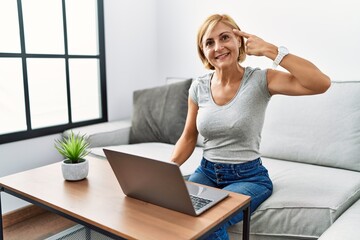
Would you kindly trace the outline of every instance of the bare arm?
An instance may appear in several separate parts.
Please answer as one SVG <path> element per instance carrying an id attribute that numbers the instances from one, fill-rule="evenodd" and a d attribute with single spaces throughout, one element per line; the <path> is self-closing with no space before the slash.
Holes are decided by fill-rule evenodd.
<path id="1" fill-rule="evenodd" d="M 196 126 L 196 119 L 197 115 L 198 107 L 189 97 L 188 102 L 188 110 L 187 117 L 184 129 L 182 134 L 176 144 L 173 152 L 171 157 L 171 161 L 179 165 L 180 166 L 181 165 L 190 157 L 194 150 L 196 145 L 198 134 L 198 132 Z"/>
<path id="2" fill-rule="evenodd" d="M 269 69 L 267 75 L 268 83 L 268 87 L 271 94 L 299 95 L 307 95 L 324 93 L 330 86 L 330 78 L 321 72 L 315 65 L 308 61 L 300 57 L 296 56 L 292 54 L 288 54 L 288 55 L 284 57 L 280 64 L 280 65 L 290 72 L 288 73 Z"/>
<path id="3" fill-rule="evenodd" d="M 289 72 L 285 72 L 269 69 L 267 75 L 268 87 L 271 94 L 300 95 L 307 95 L 323 93 L 330 87 L 330 78 L 319 70 L 314 64 L 307 60 L 290 53 L 284 57 L 280 64 L 284 68 Z M 257 36 L 236 30 L 233 31 L 236 35 L 245 37 L 247 39 L 246 46 L 246 52 L 248 55 L 265 56 L 273 60 L 275 59 L 278 53 L 276 46 L 263 40 Z"/>

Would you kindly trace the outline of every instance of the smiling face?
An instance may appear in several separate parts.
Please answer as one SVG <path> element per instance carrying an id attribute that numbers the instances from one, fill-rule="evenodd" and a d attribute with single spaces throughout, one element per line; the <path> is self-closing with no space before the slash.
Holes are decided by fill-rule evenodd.
<path id="1" fill-rule="evenodd" d="M 232 28 L 225 24 L 220 22 L 215 25 L 213 29 L 209 30 L 204 34 L 202 43 L 202 47 L 204 55 L 209 63 L 215 68 L 225 68 L 233 65 L 237 65 L 239 53 L 240 41 L 238 37 L 236 37 L 232 30 Z"/>
<path id="2" fill-rule="evenodd" d="M 243 37 L 238 37 L 233 33 L 233 29 L 241 30 L 237 25 L 232 18 L 227 15 L 214 14 L 208 17 L 199 30 L 197 38 L 198 44 L 198 53 L 202 61 L 206 68 L 210 69 L 221 68 L 230 67 L 228 66 L 236 65 L 244 60 L 246 56 L 244 46 L 244 41 Z"/>

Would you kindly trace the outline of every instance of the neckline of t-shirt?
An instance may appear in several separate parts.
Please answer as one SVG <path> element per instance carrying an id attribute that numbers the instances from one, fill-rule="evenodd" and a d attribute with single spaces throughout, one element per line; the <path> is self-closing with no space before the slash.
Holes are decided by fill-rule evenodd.
<path id="1" fill-rule="evenodd" d="M 249 67 L 245 67 L 244 73 L 242 77 L 241 81 L 236 93 L 235 94 L 231 100 L 226 103 L 222 105 L 217 104 L 214 100 L 213 97 L 211 90 L 211 78 L 212 80 L 214 73 L 215 75 L 215 71 L 211 73 L 209 79 L 208 83 L 209 93 L 212 104 L 216 106 L 217 107 L 227 107 L 231 105 L 235 100 L 239 94 L 242 88 L 244 82 L 247 75 L 247 74 Z"/>

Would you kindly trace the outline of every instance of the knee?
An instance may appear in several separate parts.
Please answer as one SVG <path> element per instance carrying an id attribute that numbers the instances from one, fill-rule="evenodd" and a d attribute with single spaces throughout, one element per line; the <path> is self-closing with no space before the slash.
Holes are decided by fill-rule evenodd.
<path id="1" fill-rule="evenodd" d="M 260 194 L 253 196 L 251 196 L 250 209 L 251 213 L 255 211 L 258 207 L 261 204 L 268 198 L 270 197 L 272 193 L 272 189 L 268 189 L 266 190 Z"/>

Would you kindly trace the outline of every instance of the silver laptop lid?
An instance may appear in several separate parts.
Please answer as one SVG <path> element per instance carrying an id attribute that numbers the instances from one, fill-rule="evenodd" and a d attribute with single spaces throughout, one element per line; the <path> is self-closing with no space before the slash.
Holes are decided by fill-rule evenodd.
<path id="1" fill-rule="evenodd" d="M 188 183 L 187 185 L 182 176 L 179 168 L 176 164 L 142 157 L 121 152 L 104 149 L 105 154 L 123 191 L 125 195 L 134 198 L 177 211 L 185 213 L 194 216 L 198 215 L 215 204 L 220 200 L 229 195 L 224 191 L 217 189 L 202 187 Z M 209 206 L 196 212 L 189 195 L 190 190 L 192 195 L 200 196 L 204 195 L 213 201 Z"/>

